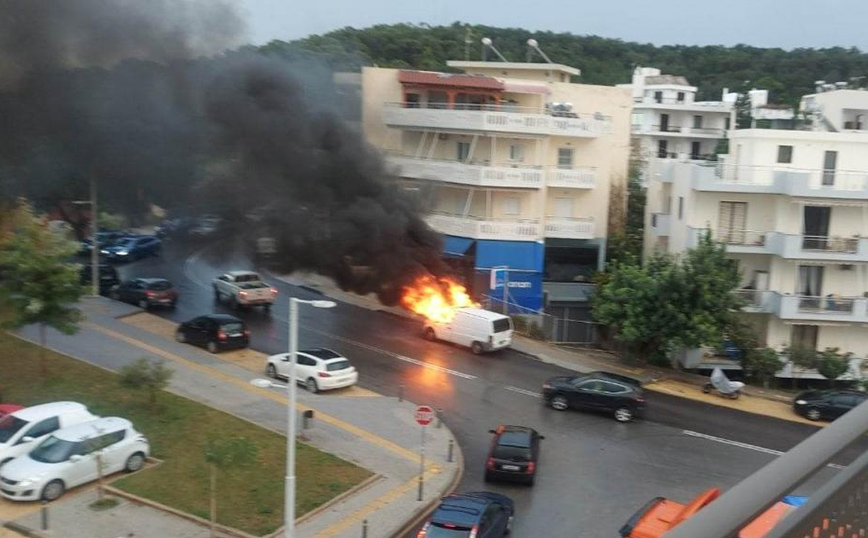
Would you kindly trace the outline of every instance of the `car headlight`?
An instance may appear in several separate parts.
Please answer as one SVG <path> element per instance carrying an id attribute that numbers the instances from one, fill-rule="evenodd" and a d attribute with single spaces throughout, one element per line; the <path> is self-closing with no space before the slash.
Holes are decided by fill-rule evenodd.
<path id="1" fill-rule="evenodd" d="M 126 251 L 118 251 L 117 254 L 123 256 L 128 255 L 128 252 Z"/>
<path id="2" fill-rule="evenodd" d="M 548 383 L 544 383 L 542 386 L 543 389 L 550 389 L 553 387 Z"/>
<path id="3" fill-rule="evenodd" d="M 804 405 L 808 403 L 806 402 L 808 401 L 799 399 L 795 401 L 795 404 L 800 405 Z"/>
<path id="4" fill-rule="evenodd" d="M 101 249 L 100 252 L 102 254 L 109 254 L 109 251 L 104 249 Z"/>

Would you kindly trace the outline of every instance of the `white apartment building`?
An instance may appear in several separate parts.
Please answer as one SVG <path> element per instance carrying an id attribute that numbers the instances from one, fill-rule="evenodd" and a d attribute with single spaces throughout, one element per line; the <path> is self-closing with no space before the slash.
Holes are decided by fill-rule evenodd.
<path id="1" fill-rule="evenodd" d="M 868 91 L 845 90 L 805 97 L 825 113 L 810 117 L 812 130 L 743 129 L 729 132 L 729 155 L 721 155 L 719 162 L 693 163 L 686 160 L 655 160 L 651 165 L 646 218 L 645 253 L 658 249 L 675 255 L 696 245 L 699 236 L 707 230 L 741 266 L 743 294 L 750 304 L 743 311 L 755 324 L 766 345 L 779 349 L 796 344 L 822 350 L 829 346 L 852 352 L 860 359 L 868 356 L 868 147 L 868 135 L 860 118 L 868 117 Z M 790 376 L 789 366 L 779 375 Z"/>
<path id="2" fill-rule="evenodd" d="M 623 89 L 570 83 L 579 70 L 561 64 L 463 61 L 452 61 L 447 64 L 465 73 L 457 74 L 366 67 L 362 72 L 363 126 L 367 141 L 384 152 L 392 173 L 401 178 L 407 188 L 418 193 L 430 212 L 426 222 L 444 235 L 444 255 L 463 276 L 474 293 L 500 299 L 501 292 L 490 292 L 491 268 L 506 268 L 508 298 L 521 312 L 538 311 L 554 305 L 584 304 L 593 272 L 602 268 L 605 256 L 611 184 L 626 181 L 629 146 L 630 94 Z"/>
<path id="3" fill-rule="evenodd" d="M 691 86 L 683 76 L 663 75 L 659 69 L 646 67 L 636 67 L 632 77 L 632 83 L 617 86 L 631 90 L 633 102 L 632 125 L 632 136 L 637 140 L 640 156 L 646 163 L 655 158 L 702 160 L 713 154 L 719 141 L 734 122 L 734 107 L 737 95 L 723 91 L 722 101 L 695 101 L 697 87 Z M 647 183 L 647 166 L 642 177 L 643 183 Z"/>

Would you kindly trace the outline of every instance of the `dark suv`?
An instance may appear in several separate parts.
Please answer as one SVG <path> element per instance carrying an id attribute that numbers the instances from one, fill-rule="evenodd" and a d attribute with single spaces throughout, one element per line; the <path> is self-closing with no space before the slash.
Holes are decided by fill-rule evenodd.
<path id="1" fill-rule="evenodd" d="M 612 413 L 618 422 L 628 422 L 643 412 L 645 401 L 640 381 L 622 375 L 603 372 L 593 372 L 588 374 L 552 377 L 543 384 L 543 396 L 546 403 L 556 410 L 575 408 Z"/>
<path id="2" fill-rule="evenodd" d="M 507 480 L 523 482 L 529 485 L 534 484 L 538 461 L 540 440 L 545 439 L 536 430 L 527 427 L 502 425 L 495 430 L 489 430 L 494 435 L 486 462 L 485 481 L 498 480 Z"/>
<path id="3" fill-rule="evenodd" d="M 809 390 L 798 395 L 794 400 L 794 412 L 811 420 L 818 420 L 822 419 L 833 420 L 841 416 L 867 400 L 868 396 L 865 392 L 850 390 Z"/>
<path id="4" fill-rule="evenodd" d="M 118 300 L 135 304 L 144 309 L 154 306 L 165 306 L 173 309 L 177 303 L 178 294 L 171 282 L 165 279 L 157 278 L 135 278 L 122 283 L 112 291 L 112 298 Z"/>
<path id="5" fill-rule="evenodd" d="M 109 295 L 113 288 L 119 284 L 120 282 L 117 270 L 113 267 L 106 264 L 100 264 L 98 268 L 99 274 L 99 291 L 101 295 Z M 86 264 L 82 266 L 80 273 L 80 283 L 83 285 L 91 285 L 92 281 L 92 264 Z"/>
<path id="6" fill-rule="evenodd" d="M 514 502 L 508 497 L 492 492 L 476 492 L 474 493 L 452 494 L 443 498 L 440 504 L 429 520 L 418 533 L 417 538 L 501 538 L 511 532 L 514 514 Z"/>
<path id="7" fill-rule="evenodd" d="M 176 338 L 178 342 L 202 346 L 212 353 L 228 349 L 245 348 L 249 343 L 250 332 L 243 321 L 233 316 L 224 314 L 208 314 L 193 319 L 181 324 L 176 331 Z"/>

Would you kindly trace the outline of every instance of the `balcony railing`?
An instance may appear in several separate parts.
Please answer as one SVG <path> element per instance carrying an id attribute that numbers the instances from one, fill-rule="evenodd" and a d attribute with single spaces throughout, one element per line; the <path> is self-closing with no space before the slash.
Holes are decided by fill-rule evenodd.
<path id="1" fill-rule="evenodd" d="M 646 128 L 643 124 L 632 124 L 631 129 L 634 134 L 641 134 L 645 133 L 650 134 L 665 133 L 678 134 L 688 136 L 696 136 L 698 137 L 713 136 L 721 138 L 725 136 L 725 130 L 721 128 L 689 127 L 685 127 L 674 125 L 652 125 Z"/>
<path id="2" fill-rule="evenodd" d="M 851 198 L 864 200 L 868 199 L 868 172 L 839 170 L 832 171 L 740 165 L 718 163 L 714 164 L 675 163 L 674 174 L 685 175 L 693 182 L 693 188 L 701 191 L 781 194 L 805 197 Z"/>
<path id="3" fill-rule="evenodd" d="M 844 263 L 868 262 L 868 237 L 809 236 L 769 231 L 737 230 L 711 230 L 714 239 L 726 245 L 727 252 L 733 253 L 773 254 L 787 259 L 816 260 Z M 702 234 L 708 233 L 710 229 L 688 227 L 688 248 L 696 247 Z"/>
<path id="4" fill-rule="evenodd" d="M 405 177 L 440 181 L 482 187 L 540 188 L 543 184 L 544 171 L 539 167 L 513 165 L 505 166 L 492 166 L 480 164 L 467 164 L 457 161 L 425 159 L 402 156 L 387 156 L 387 162 L 396 168 L 395 174 Z"/>
<path id="5" fill-rule="evenodd" d="M 532 219 L 527 220 L 521 219 L 512 220 L 502 219 L 482 219 L 468 216 L 440 213 L 428 215 L 426 222 L 435 230 L 443 234 L 479 239 L 536 241 L 541 237 L 540 220 Z"/>
<path id="6" fill-rule="evenodd" d="M 846 238 L 822 236 L 802 236 L 802 250 L 807 251 L 813 251 L 854 254 L 858 253 L 859 249 L 859 238 Z"/>
<path id="7" fill-rule="evenodd" d="M 652 131 L 672 133 L 681 133 L 683 129 L 679 126 L 671 125 L 652 125 Z"/>
<path id="8" fill-rule="evenodd" d="M 848 297 L 826 296 L 820 297 L 793 295 L 779 295 L 779 301 L 774 313 L 782 320 L 827 321 L 862 323 L 868 322 L 868 299 L 861 297 Z"/>
<path id="9" fill-rule="evenodd" d="M 551 167 L 546 172 L 546 182 L 549 187 L 593 189 L 596 185 L 596 168 L 592 167 L 560 168 L 558 167 Z"/>
<path id="10" fill-rule="evenodd" d="M 523 107 L 503 105 L 457 105 L 450 109 L 448 105 L 430 104 L 424 107 L 411 103 L 387 103 L 383 110 L 383 120 L 388 125 L 400 127 L 489 131 L 593 138 L 611 132 L 611 117 L 601 114 L 557 113 L 542 107 Z"/>
<path id="11" fill-rule="evenodd" d="M 804 313 L 815 313 L 854 314 L 857 298 L 846 298 L 831 296 L 822 297 L 798 296 L 798 311 Z"/>
<path id="12" fill-rule="evenodd" d="M 729 245 L 736 246 L 742 246 L 761 247 L 765 246 L 767 232 L 750 230 L 719 230 L 715 232 L 714 237 L 716 241 Z"/>
<path id="13" fill-rule="evenodd" d="M 595 232 L 595 222 L 593 218 L 587 217 L 574 218 L 552 217 L 547 217 L 545 225 L 545 237 L 550 238 L 581 239 L 593 239 Z"/>
<path id="14" fill-rule="evenodd" d="M 689 102 L 685 99 L 669 98 L 662 98 L 658 99 L 652 96 L 642 96 L 633 98 L 634 103 L 638 104 L 661 105 L 676 105 L 701 108 L 716 112 L 729 112 L 733 106 L 731 104 L 715 101 L 697 101 Z"/>

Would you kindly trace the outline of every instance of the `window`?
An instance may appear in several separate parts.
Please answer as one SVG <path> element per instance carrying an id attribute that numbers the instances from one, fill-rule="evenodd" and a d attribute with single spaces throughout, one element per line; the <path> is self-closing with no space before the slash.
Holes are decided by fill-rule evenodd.
<path id="1" fill-rule="evenodd" d="M 699 115 L 694 115 L 693 118 L 693 128 L 696 129 L 701 129 L 703 126 L 703 116 Z"/>
<path id="2" fill-rule="evenodd" d="M 683 102 L 685 99 L 685 93 L 683 92 L 677 92 L 677 101 L 679 102 Z"/>
<path id="3" fill-rule="evenodd" d="M 568 169 L 572 168 L 573 164 L 573 148 L 558 148 L 558 168 L 563 169 Z"/>
<path id="4" fill-rule="evenodd" d="M 470 148 L 470 143 L 466 142 L 457 142 L 457 160 L 463 162 L 467 160 L 469 156 Z"/>
<path id="5" fill-rule="evenodd" d="M 603 382 L 601 390 L 606 393 L 615 394 L 619 394 L 626 393 L 630 391 L 628 388 L 618 384 L 609 382 Z"/>
<path id="6" fill-rule="evenodd" d="M 126 432 L 125 430 L 120 430 L 118 431 L 106 434 L 83 441 L 88 454 L 94 452 L 104 449 L 113 445 L 124 439 Z"/>
<path id="7" fill-rule="evenodd" d="M 837 157 L 837 151 L 824 151 L 824 161 L 822 183 L 823 186 L 833 186 L 835 183 L 835 176 Z"/>
<path id="8" fill-rule="evenodd" d="M 658 140 L 658 145 L 657 158 L 666 158 L 668 155 L 668 140 Z"/>
<path id="9" fill-rule="evenodd" d="M 524 145 L 514 144 L 510 145 L 509 154 L 509 160 L 513 162 L 524 162 Z"/>
<path id="10" fill-rule="evenodd" d="M 679 197 L 678 202 L 678 219 L 681 220 L 683 219 L 683 213 L 684 199 L 683 197 Z"/>
<path id="11" fill-rule="evenodd" d="M 511 215 L 515 216 L 520 214 L 520 199 L 517 197 L 506 197 L 503 202 L 503 213 L 506 215 Z"/>
<path id="12" fill-rule="evenodd" d="M 662 103 L 663 99 L 663 95 L 662 91 L 655 91 L 654 94 L 654 99 L 656 103 Z"/>
<path id="13" fill-rule="evenodd" d="M 793 146 L 787 145 L 778 145 L 777 163 L 787 164 L 791 164 L 792 160 Z"/>
<path id="14" fill-rule="evenodd" d="M 59 422 L 58 417 L 55 416 L 44 420 L 38 423 L 29 430 L 26 434 L 26 436 L 37 438 L 51 433 L 59 428 Z"/>
<path id="15" fill-rule="evenodd" d="M 808 325 L 796 325 L 792 327 L 791 340 L 791 347 L 796 347 L 814 350 L 816 350 L 818 335 L 818 326 Z"/>
<path id="16" fill-rule="evenodd" d="M 326 364 L 326 370 L 331 371 L 337 371 L 346 369 L 350 368 L 350 363 L 346 360 L 338 360 Z"/>

